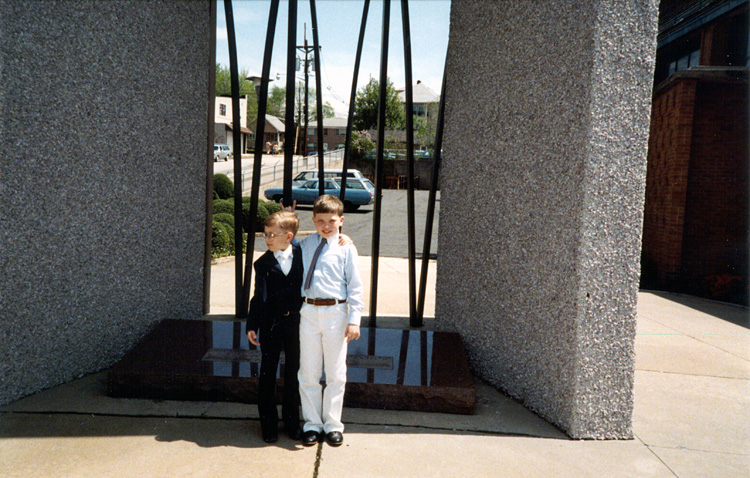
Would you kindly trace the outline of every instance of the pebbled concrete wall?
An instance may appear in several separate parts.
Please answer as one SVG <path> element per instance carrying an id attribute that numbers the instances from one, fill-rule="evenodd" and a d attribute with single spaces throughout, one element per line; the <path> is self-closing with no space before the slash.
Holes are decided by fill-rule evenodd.
<path id="1" fill-rule="evenodd" d="M 197 318 L 201 316 L 206 166 L 207 113 L 209 106 L 210 37 L 209 2 L 176 1 L 52 2 L 0 0 L 0 269 L 0 404 L 112 364 L 158 320 L 169 318 Z"/>
<path id="2" fill-rule="evenodd" d="M 440 255 L 437 282 L 436 322 L 438 329 L 461 332 L 475 373 L 517 398 L 575 438 L 632 438 L 635 316 L 650 107 L 657 22 L 657 2 L 648 0 L 544 1 L 497 1 L 465 0 L 452 2 L 447 74 L 445 157 L 441 171 Z"/>

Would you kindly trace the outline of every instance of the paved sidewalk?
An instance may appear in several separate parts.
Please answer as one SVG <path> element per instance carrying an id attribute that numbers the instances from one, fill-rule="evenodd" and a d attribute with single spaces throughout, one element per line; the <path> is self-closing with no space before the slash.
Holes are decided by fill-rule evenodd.
<path id="1" fill-rule="evenodd" d="M 478 381 L 478 413 L 468 416 L 345 408 L 345 444 L 338 449 L 323 445 L 305 448 L 283 436 L 271 447 L 260 440 L 256 405 L 232 403 L 186 402 L 108 398 L 103 392 L 106 372 L 90 375 L 12 403 L 0 409 L 0 477 L 204 477 L 227 476 L 298 477 L 670 477 L 750 477 L 750 340 L 747 309 L 678 295 L 643 292 L 639 294 L 635 386 L 634 441 L 573 441 L 515 401 Z M 393 261 L 394 274 L 405 277 L 405 260 Z M 407 321 L 395 318 L 382 325 L 394 327 Z"/>

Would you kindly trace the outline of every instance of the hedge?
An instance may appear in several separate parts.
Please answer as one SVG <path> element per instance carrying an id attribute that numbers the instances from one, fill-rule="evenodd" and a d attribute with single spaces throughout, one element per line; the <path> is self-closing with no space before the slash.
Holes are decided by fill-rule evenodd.
<path id="1" fill-rule="evenodd" d="M 215 194 L 221 199 L 226 199 L 230 198 L 234 196 L 234 186 L 232 181 L 224 174 L 215 174 L 214 176 L 213 185 Z"/>

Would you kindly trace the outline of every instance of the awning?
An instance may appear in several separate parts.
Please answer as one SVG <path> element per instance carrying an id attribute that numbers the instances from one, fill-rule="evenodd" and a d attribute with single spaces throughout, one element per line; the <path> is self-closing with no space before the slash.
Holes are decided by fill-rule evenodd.
<path id="1" fill-rule="evenodd" d="M 249 129 L 245 127 L 241 127 L 240 129 L 242 134 L 253 134 L 253 132 Z M 233 131 L 233 129 L 232 125 L 228 124 L 225 124 L 226 129 L 232 131 Z"/>

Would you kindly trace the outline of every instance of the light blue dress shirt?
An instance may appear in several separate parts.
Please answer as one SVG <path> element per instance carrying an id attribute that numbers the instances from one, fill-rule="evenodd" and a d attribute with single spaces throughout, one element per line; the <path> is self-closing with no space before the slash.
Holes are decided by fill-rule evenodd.
<path id="1" fill-rule="evenodd" d="M 328 245 L 324 248 L 319 256 L 314 272 L 310 288 L 305 290 L 303 285 L 302 295 L 307 298 L 336 299 L 343 300 L 348 298 L 348 324 L 359 325 L 361 320 L 361 314 L 364 307 L 363 298 L 363 286 L 359 272 L 358 255 L 356 248 L 353 244 L 342 246 L 338 244 L 339 236 L 337 234 L 328 239 Z M 304 272 L 303 277 L 307 276 L 314 253 L 321 241 L 321 236 L 315 233 L 300 241 L 302 252 Z"/>

